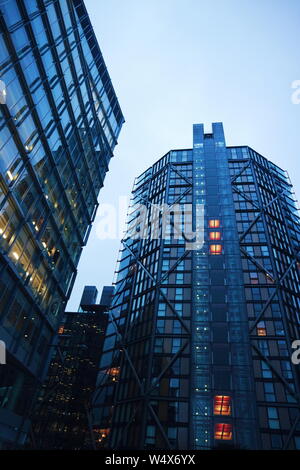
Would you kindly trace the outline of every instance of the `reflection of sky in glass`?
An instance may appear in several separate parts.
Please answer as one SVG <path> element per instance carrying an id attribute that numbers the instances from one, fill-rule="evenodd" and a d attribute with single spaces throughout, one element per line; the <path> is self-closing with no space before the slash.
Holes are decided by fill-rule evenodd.
<path id="1" fill-rule="evenodd" d="M 131 191 L 134 178 L 171 149 L 192 147 L 192 124 L 205 122 L 209 131 L 210 122 L 223 121 L 228 145 L 248 145 L 289 172 L 298 198 L 300 194 L 298 179 L 300 163 L 298 148 L 300 143 L 300 105 L 292 104 L 293 81 L 300 79 L 300 49 L 298 43 L 300 20 L 300 2 L 296 0 L 281 1 L 277 0 L 217 0 L 210 2 L 203 0 L 109 0 L 86 0 L 86 5 L 126 120 L 103 189 L 100 195 L 100 201 L 117 204 L 119 195 L 127 195 Z M 99 290 L 103 284 L 111 284 L 119 245 L 119 241 L 97 240 L 95 226 L 87 245 L 83 252 L 78 274 L 69 308 L 77 308 L 84 284 L 96 284 Z"/>

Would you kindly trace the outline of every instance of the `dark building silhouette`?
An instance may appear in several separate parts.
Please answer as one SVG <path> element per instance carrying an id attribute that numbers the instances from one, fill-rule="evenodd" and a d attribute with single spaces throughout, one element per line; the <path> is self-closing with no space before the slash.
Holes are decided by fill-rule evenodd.
<path id="1" fill-rule="evenodd" d="M 58 331 L 58 341 L 54 355 L 49 368 L 47 381 L 43 386 L 38 402 L 34 422 L 32 438 L 30 445 L 36 449 L 91 449 L 95 448 L 93 431 L 90 413 L 93 393 L 96 387 L 96 382 L 100 357 L 108 319 L 107 311 L 110 305 L 102 302 L 96 304 L 97 290 L 95 286 L 86 286 L 83 293 L 78 312 L 66 312 Z"/>
<path id="2" fill-rule="evenodd" d="M 205 133 L 201 124 L 194 125 L 193 149 L 171 150 L 135 180 L 128 217 L 128 228 L 121 247 L 110 320 L 104 345 L 94 403 L 94 421 L 104 430 L 101 445 L 115 449 L 214 449 L 222 448 L 247 449 L 300 449 L 299 398 L 299 366 L 292 363 L 293 341 L 300 338 L 299 255 L 300 223 L 292 186 L 287 173 L 248 146 L 226 147 L 222 123 L 213 123 L 211 133 Z"/>

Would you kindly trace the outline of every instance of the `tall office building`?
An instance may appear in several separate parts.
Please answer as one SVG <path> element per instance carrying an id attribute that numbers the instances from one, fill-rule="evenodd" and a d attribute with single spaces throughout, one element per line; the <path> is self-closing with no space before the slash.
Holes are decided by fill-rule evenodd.
<path id="1" fill-rule="evenodd" d="M 28 418 L 36 386 L 45 376 L 54 335 L 71 292 L 81 251 L 87 240 L 97 208 L 97 197 L 102 186 L 123 121 L 123 117 L 106 67 L 89 19 L 83 0 L 1 0 L 0 5 L 0 313 L 0 339 L 6 343 L 7 364 L 0 367 L 0 448 L 17 447 L 24 442 L 30 424 Z"/>
<path id="2" fill-rule="evenodd" d="M 135 180 L 128 217 L 128 229 L 120 252 L 114 296 L 98 380 L 98 390 L 95 399 L 95 415 L 105 431 L 102 445 L 113 448 L 208 449 L 220 448 L 249 449 L 300 449 L 299 380 L 300 366 L 292 363 L 293 341 L 300 338 L 299 255 L 300 225 L 291 183 L 287 173 L 248 146 L 226 147 L 222 123 L 213 123 L 211 133 L 204 133 L 203 124 L 194 125 L 193 149 L 170 151 Z"/>
<path id="3" fill-rule="evenodd" d="M 108 291 L 114 288 L 107 286 L 103 288 L 101 300 L 97 303 L 97 289 L 93 286 L 85 286 L 78 312 L 65 312 L 58 330 L 58 343 L 48 371 L 47 379 L 43 387 L 36 406 L 32 438 L 29 446 L 34 449 L 56 449 L 65 450 L 94 449 L 99 439 L 99 431 L 93 428 L 90 416 L 93 393 L 95 389 L 98 369 L 108 318 L 107 311 L 110 305 L 111 297 L 102 296 Z"/>

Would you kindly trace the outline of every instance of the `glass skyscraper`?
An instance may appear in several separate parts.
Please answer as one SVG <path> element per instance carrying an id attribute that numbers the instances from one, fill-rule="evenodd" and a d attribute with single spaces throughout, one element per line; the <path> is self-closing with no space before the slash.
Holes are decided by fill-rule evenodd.
<path id="1" fill-rule="evenodd" d="M 97 200 L 124 119 L 86 10 L 83 0 L 0 0 L 0 338 L 6 344 L 7 364 L 0 366 L 0 448 L 15 447 L 23 444 L 30 426 L 29 416 L 33 397 L 39 383 L 45 378 L 50 355 L 53 351 L 53 339 L 72 289 L 82 248 L 86 244 L 98 205 Z"/>
<path id="2" fill-rule="evenodd" d="M 300 449 L 299 366 L 292 361 L 293 341 L 300 338 L 299 256 L 300 224 L 291 183 L 287 173 L 248 146 L 226 147 L 222 123 L 213 123 L 211 133 L 204 133 L 203 124 L 193 125 L 193 149 L 170 151 L 135 180 L 129 211 L 127 232 L 122 242 L 115 282 L 115 292 L 101 361 L 97 392 L 94 398 L 94 423 L 106 430 L 100 446 L 116 449 L 295 449 Z"/>

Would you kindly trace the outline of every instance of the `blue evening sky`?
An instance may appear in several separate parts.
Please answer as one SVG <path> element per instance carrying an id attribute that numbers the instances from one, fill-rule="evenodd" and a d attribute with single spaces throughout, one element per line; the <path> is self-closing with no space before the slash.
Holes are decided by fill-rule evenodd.
<path id="1" fill-rule="evenodd" d="M 118 145 L 98 201 L 118 207 L 118 197 L 129 195 L 135 177 L 171 149 L 192 147 L 192 123 L 204 123 L 209 131 L 211 122 L 223 121 L 227 145 L 248 145 L 288 171 L 297 194 L 300 198 L 299 168 L 300 130 L 300 104 L 292 104 L 292 82 L 300 79 L 300 51 L 299 42 L 300 20 L 300 0 L 85 0 L 86 5 L 126 121 L 121 132 Z M 88 243 L 83 252 L 78 268 L 78 275 L 67 309 L 77 309 L 84 285 L 96 285 L 100 292 L 103 285 L 111 285 L 120 244 L 119 239 L 103 240 L 98 238 L 96 228 L 100 218 L 96 219 Z"/>

